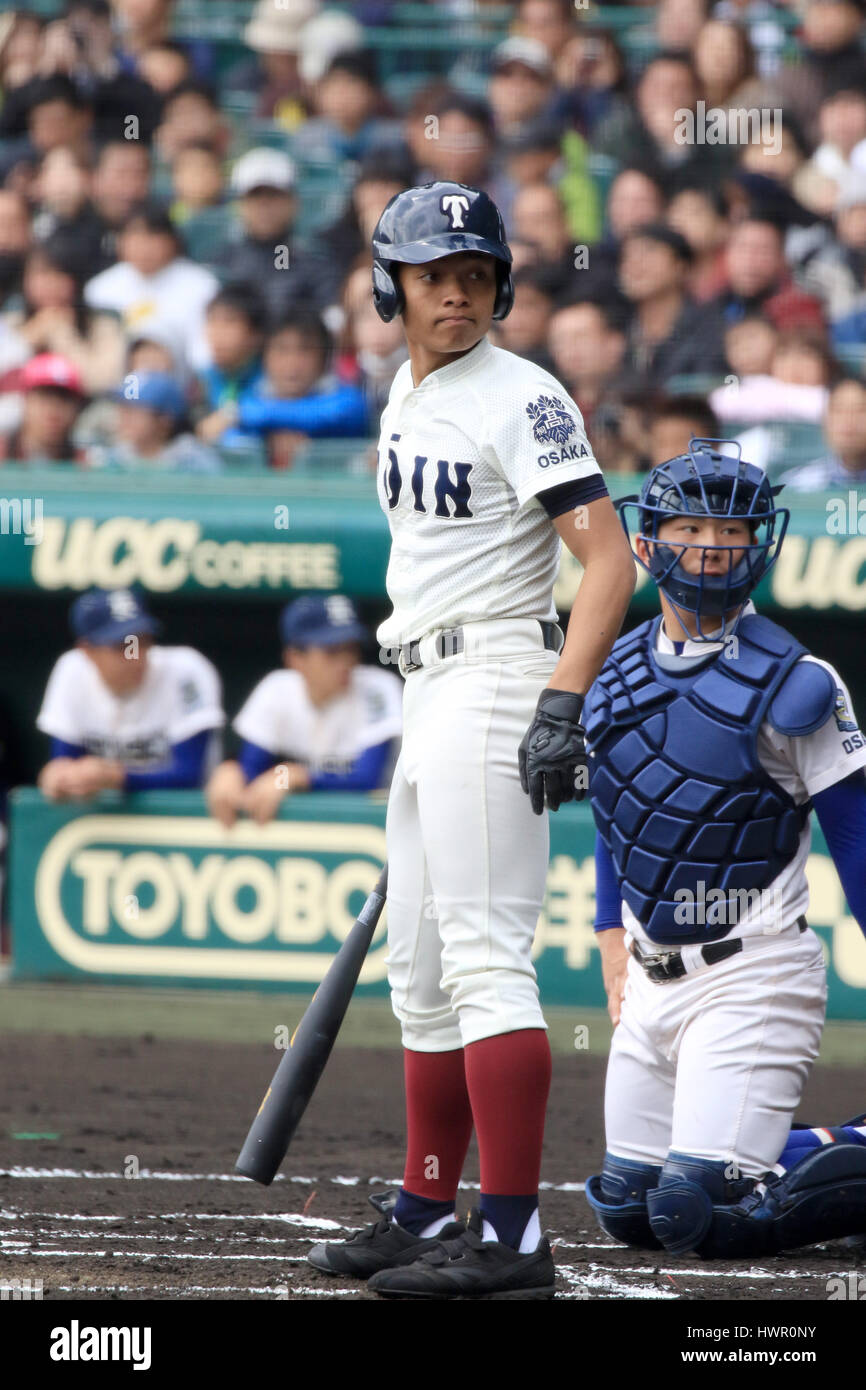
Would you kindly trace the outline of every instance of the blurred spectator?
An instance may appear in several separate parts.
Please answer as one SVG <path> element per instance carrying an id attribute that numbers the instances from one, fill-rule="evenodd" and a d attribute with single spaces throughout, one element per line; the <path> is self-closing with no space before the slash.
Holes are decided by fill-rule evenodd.
<path id="1" fill-rule="evenodd" d="M 561 126 L 550 117 L 541 117 L 526 124 L 521 131 L 501 140 L 502 170 L 497 182 L 501 201 L 498 205 L 507 227 L 511 225 L 514 199 L 518 190 L 531 184 L 548 182 L 559 189 L 567 215 L 571 209 L 571 200 L 561 180 L 566 170 L 562 154 L 562 141 Z M 579 207 L 573 210 L 579 219 L 582 209 Z"/>
<path id="2" fill-rule="evenodd" d="M 773 357 L 780 334 L 774 325 L 757 313 L 752 313 L 726 326 L 724 334 L 724 343 L 726 362 L 730 372 L 739 379 L 750 376 L 769 375 Z"/>
<path id="3" fill-rule="evenodd" d="M 307 20 L 299 32 L 299 46 L 298 70 L 307 93 L 318 83 L 328 70 L 334 58 L 340 55 L 364 50 L 366 41 L 365 29 L 359 19 L 347 13 L 326 8 Z"/>
<path id="4" fill-rule="evenodd" d="M 69 618 L 76 645 L 59 658 L 50 675 L 36 727 L 51 738 L 51 758 L 39 774 L 38 785 L 50 800 L 85 799 L 107 789 L 134 791 L 162 788 L 195 788 L 204 784 L 220 754 L 220 731 L 225 721 L 221 703 L 221 684 L 214 666 L 193 647 L 153 645 L 160 628 L 137 594 L 127 589 L 91 589 L 75 601 Z"/>
<path id="5" fill-rule="evenodd" d="M 244 59 L 228 72 L 225 85 L 227 92 L 245 92 L 256 97 L 255 115 L 259 118 L 273 120 L 291 132 L 300 126 L 310 112 L 304 92 L 304 85 L 298 69 L 300 36 L 304 26 L 319 11 L 319 0 L 287 0 L 277 8 L 270 0 L 257 0 L 253 14 L 244 31 L 244 41 L 254 56 Z"/>
<path id="6" fill-rule="evenodd" d="M 602 117 L 615 115 L 620 122 L 625 118 L 628 108 L 625 58 L 612 33 L 594 27 L 590 29 L 577 29 L 561 48 L 553 56 L 558 91 L 554 98 L 551 114 L 561 129 L 573 126 L 590 137 Z"/>
<path id="7" fill-rule="evenodd" d="M 193 77 L 192 63 L 189 53 L 179 44 L 171 40 L 162 39 L 151 43 L 140 52 L 137 62 L 137 70 L 140 75 L 162 99 L 176 88 Z"/>
<path id="8" fill-rule="evenodd" d="M 72 429 L 86 398 L 80 373 L 74 364 L 52 354 L 40 354 L 30 359 L 20 371 L 17 384 L 22 394 L 20 423 L 16 429 L 0 437 L 0 459 L 9 462 L 82 462 L 83 455 L 73 442 Z"/>
<path id="9" fill-rule="evenodd" d="M 174 378 L 164 373 L 135 371 L 126 376 L 123 387 L 112 393 L 117 409 L 114 439 L 106 446 L 93 446 L 88 452 L 88 463 L 94 467 L 114 469 L 139 469 L 213 474 L 221 470 L 222 462 L 215 450 L 195 437 L 188 427 L 188 407 L 183 391 Z"/>
<path id="10" fill-rule="evenodd" d="M 608 393 L 593 414 L 591 428 L 589 432 L 595 455 L 604 472 L 633 474 L 646 471 L 649 466 L 647 455 L 648 428 L 647 409 L 648 398 L 645 392 L 629 391 Z"/>
<path id="11" fill-rule="evenodd" d="M 324 74 L 315 84 L 312 91 L 313 115 L 294 133 L 293 150 L 298 158 L 308 162 L 327 165 L 344 160 L 358 160 L 385 146 L 402 146 L 403 136 L 401 123 L 382 114 L 387 104 L 377 81 L 375 57 L 371 50 L 342 52 L 333 58 Z"/>
<path id="12" fill-rule="evenodd" d="M 702 397 L 695 396 L 666 397 L 654 403 L 651 413 L 649 435 L 649 467 L 654 468 L 660 464 L 685 453 L 692 438 L 716 439 L 720 437 L 719 422 L 713 410 Z"/>
<path id="13" fill-rule="evenodd" d="M 37 240 L 44 241 L 57 232 L 65 234 L 74 245 L 77 265 L 85 267 L 91 275 L 103 266 L 102 246 L 104 231 L 103 224 L 91 200 L 92 169 L 89 157 L 66 148 L 58 148 L 45 155 L 41 162 L 31 189 L 37 203 L 37 209 L 33 221 L 33 234 Z"/>
<path id="14" fill-rule="evenodd" d="M 21 8 L 8 10 L 0 18 L 0 88 L 4 95 L 4 101 L 8 101 L 12 91 L 30 81 L 37 73 L 42 42 L 44 22 L 41 17 Z M 0 133 L 6 136 L 12 133 L 2 127 L 2 117 L 0 117 Z"/>
<path id="15" fill-rule="evenodd" d="M 624 239 L 620 264 L 620 287 L 633 306 L 633 316 L 629 331 L 627 365 L 649 388 L 663 386 L 674 376 L 693 373 L 722 374 L 724 363 L 721 340 L 721 319 L 711 306 L 694 304 L 685 288 L 694 257 L 688 242 L 671 228 L 660 224 L 636 229 Z"/>
<path id="16" fill-rule="evenodd" d="M 812 492 L 837 487 L 860 487 L 866 484 L 866 381 L 846 376 L 837 382 L 830 393 L 824 421 L 824 435 L 829 451 L 826 456 L 783 475 L 781 481 L 795 490 Z"/>
<path id="17" fill-rule="evenodd" d="M 629 163 L 645 169 L 662 179 L 671 190 L 684 183 L 716 186 L 734 162 L 736 147 L 728 145 L 713 145 L 684 138 L 683 112 L 694 112 L 700 93 L 697 77 L 687 56 L 662 52 L 649 62 L 637 82 L 633 107 L 612 112 L 598 124 L 593 133 L 593 148 L 619 162 L 627 150 Z"/>
<path id="18" fill-rule="evenodd" d="M 544 44 L 553 61 L 575 32 L 573 0 L 519 0 L 513 26 L 516 33 L 532 38 Z"/>
<path id="19" fill-rule="evenodd" d="M 852 174 L 866 175 L 866 89 L 855 90 L 842 88 L 825 96 L 819 111 L 820 143 L 808 163 L 807 169 L 823 179 L 825 191 L 819 209 L 830 213 Z"/>
<path id="20" fill-rule="evenodd" d="M 607 200 L 607 227 L 614 240 L 618 242 L 628 233 L 638 227 L 663 221 L 666 203 L 665 194 L 658 180 L 642 169 L 631 167 L 621 169 L 611 183 Z"/>
<path id="21" fill-rule="evenodd" d="M 667 51 L 686 52 L 692 50 L 707 14 L 708 0 L 660 0 L 655 15 L 655 36 L 659 47 Z"/>
<path id="22" fill-rule="evenodd" d="M 753 77 L 755 68 L 754 55 L 747 30 L 740 24 L 714 18 L 702 24 L 693 42 L 690 46 L 695 70 L 706 107 L 741 107 L 740 93 L 744 82 Z"/>
<path id="23" fill-rule="evenodd" d="M 730 231 L 727 200 L 724 191 L 697 186 L 682 187 L 672 198 L 668 207 L 666 220 L 671 227 L 682 235 L 692 248 L 693 260 L 688 279 L 688 288 L 693 299 L 699 303 L 712 299 L 722 291 L 726 282 L 725 247 Z"/>
<path id="24" fill-rule="evenodd" d="M 86 394 L 96 394 L 117 382 L 122 369 L 125 347 L 122 330 L 115 316 L 89 310 L 82 298 L 83 280 L 74 239 L 69 232 L 59 231 L 46 241 L 33 247 L 26 257 L 23 275 L 23 306 L 18 312 L 10 310 L 7 315 L 7 323 L 26 343 L 33 354 L 52 354 L 74 364 L 80 372 Z"/>
<path id="25" fill-rule="evenodd" d="M 246 434 L 266 437 L 272 467 L 290 467 L 298 448 L 309 438 L 363 437 L 369 430 L 368 407 L 363 390 L 355 384 L 341 382 L 328 370 L 333 348 L 332 338 L 318 314 L 301 308 L 285 316 L 267 337 L 263 356 L 264 378 L 259 387 L 241 395 L 236 403 L 229 403 L 205 418 L 197 427 L 200 438 L 213 440 L 234 426 Z"/>
<path id="26" fill-rule="evenodd" d="M 524 187 L 517 192 L 513 206 L 511 231 L 515 240 L 532 246 L 536 256 L 536 264 L 546 270 L 557 296 L 573 289 L 577 270 L 575 262 L 575 247 L 566 221 L 562 201 L 556 189 L 548 184 L 536 183 Z M 586 277 L 587 267 L 582 264 L 579 274 Z M 590 256 L 589 267 L 591 272 L 592 261 Z"/>
<path id="27" fill-rule="evenodd" d="M 498 138 L 511 137 L 525 130 L 528 123 L 540 116 L 551 103 L 554 91 L 553 64 L 547 49 L 541 41 L 527 37 L 513 36 L 493 50 L 491 62 L 491 71 L 487 93 Z"/>
<path id="28" fill-rule="evenodd" d="M 483 100 L 447 91 L 419 113 L 420 119 L 408 124 L 405 131 L 414 158 L 421 167 L 417 176 L 419 183 L 437 180 L 450 180 L 484 188 L 498 204 L 493 121 L 489 106 Z"/>
<path id="29" fill-rule="evenodd" d="M 155 146 L 162 161 L 170 166 L 180 150 L 192 145 L 204 145 L 223 159 L 226 155 L 230 140 L 230 131 L 215 90 L 207 84 L 190 78 L 183 82 L 165 97 L 162 108 L 161 120 L 154 137 Z"/>
<path id="30" fill-rule="evenodd" d="M 781 228 L 773 222 L 755 214 L 733 226 L 726 250 L 727 287 L 710 305 L 721 313 L 727 322 L 732 322 L 748 313 L 759 311 L 781 330 L 812 327 L 820 331 L 824 329 L 824 316 L 820 301 L 794 284 L 784 253 L 784 238 Z"/>
<path id="31" fill-rule="evenodd" d="M 341 379 L 357 382 L 364 391 L 371 421 L 377 419 L 386 404 L 396 370 L 407 358 L 408 352 L 399 315 L 387 324 L 381 320 L 372 299 L 372 261 L 365 261 L 347 276 L 343 293 L 344 319 L 340 338 L 341 355 L 336 365 Z"/>
<path id="32" fill-rule="evenodd" d="M 102 253 L 110 265 L 115 258 L 115 237 L 135 208 L 147 200 L 150 188 L 151 172 L 151 157 L 148 148 L 140 142 L 119 140 L 109 142 L 100 150 L 93 173 L 91 197 L 103 228 Z"/>
<path id="33" fill-rule="evenodd" d="M 372 234 L 379 217 L 390 199 L 414 183 L 414 175 L 411 162 L 403 150 L 382 150 L 368 156 L 362 161 L 345 210 L 338 219 L 317 234 L 317 244 L 324 259 L 339 267 L 349 266 L 360 254 L 369 255 Z"/>
<path id="34" fill-rule="evenodd" d="M 224 283 L 240 282 L 258 286 L 276 317 L 301 304 L 322 307 L 337 295 L 343 267 L 304 250 L 296 245 L 293 229 L 298 210 L 295 164 L 284 152 L 265 147 L 257 147 L 250 150 L 237 161 L 231 174 L 231 190 L 237 199 L 239 222 L 232 239 L 215 253 L 212 262 Z"/>
<path id="35" fill-rule="evenodd" d="M 341 790 L 368 791 L 389 785 L 402 731 L 402 681 L 377 665 L 360 665 L 361 644 L 368 636 L 351 601 L 342 595 L 306 596 L 294 600 L 280 615 L 283 669 L 271 672 L 253 690 L 233 723 L 241 742 L 239 759 L 225 762 L 214 771 L 205 793 L 211 814 L 229 828 L 243 812 L 261 825 L 273 819 L 285 795 L 300 790 Z"/>
<path id="36" fill-rule="evenodd" d="M 861 92 L 866 86 L 866 58 L 860 42 L 863 28 L 863 10 L 856 0 L 807 0 L 801 32 L 803 48 L 801 67 L 814 72 L 825 93 L 842 85 Z"/>
<path id="37" fill-rule="evenodd" d="M 626 352 L 626 336 L 621 322 L 615 312 L 604 306 L 590 301 L 580 301 L 558 309 L 552 316 L 548 340 L 554 364 L 554 373 L 564 384 L 580 408 L 588 429 L 592 428 L 594 413 L 610 391 L 618 388 L 623 371 Z"/>
<path id="38" fill-rule="evenodd" d="M 64 147 L 85 153 L 93 124 L 92 103 L 65 74 L 55 74 L 44 78 L 38 78 L 17 93 L 24 105 L 28 140 L 36 155 L 42 155 L 51 150 Z M 4 114 L 9 114 L 4 103 Z"/>
<path id="39" fill-rule="evenodd" d="M 155 44 L 170 38 L 175 0 L 112 0 L 119 42 L 118 55 L 124 72 L 137 73 L 139 57 Z M 191 40 L 182 40 L 181 45 L 189 56 L 193 74 L 197 79 L 210 80 L 214 65 L 214 54 L 212 46 L 206 39 L 201 37 Z"/>
<path id="40" fill-rule="evenodd" d="M 208 305 L 206 315 L 206 334 L 210 351 L 211 364 L 200 376 L 207 408 L 210 412 L 236 400 L 241 394 L 258 388 L 262 383 L 261 353 L 268 321 L 267 309 L 257 287 L 235 284 L 221 290 Z"/>
<path id="41" fill-rule="evenodd" d="M 767 372 L 747 374 L 713 392 L 710 397 L 711 404 L 722 420 L 734 420 L 741 424 L 762 423 L 768 421 L 790 421 L 820 422 L 825 412 L 834 365 L 826 348 L 801 332 L 781 335 L 773 348 Z"/>
<path id="42" fill-rule="evenodd" d="M 826 240 L 819 250 L 799 268 L 798 279 L 803 288 L 819 297 L 825 307 L 828 318 L 835 323 L 855 311 L 866 287 L 866 172 L 848 176 L 839 193 L 834 216 L 834 235 Z"/>
<path id="43" fill-rule="evenodd" d="M 134 210 L 124 223 L 117 244 L 119 261 L 86 283 L 84 297 L 89 306 L 118 314 L 127 328 L 138 330 L 159 324 L 177 335 L 186 364 L 193 368 L 203 368 L 209 359 L 203 331 L 205 307 L 220 286 L 211 272 L 184 257 L 182 238 L 164 208 L 151 202 Z"/>
<path id="44" fill-rule="evenodd" d="M 555 282 L 542 268 L 526 267 L 513 275 L 515 294 L 512 310 L 505 319 L 493 325 L 494 332 L 490 335 L 499 346 L 531 361 L 556 376 L 557 372 L 548 341 L 555 304 Z"/>
<path id="45" fill-rule="evenodd" d="M 26 200 L 20 193 L 0 188 L 0 307 L 13 294 L 20 291 L 25 258 L 31 243 L 30 211 Z"/>
<path id="46" fill-rule="evenodd" d="M 196 143 L 183 147 L 174 157 L 171 168 L 173 201 L 170 209 L 172 218 L 188 235 L 195 226 L 198 214 L 205 213 L 221 204 L 223 197 L 223 170 L 221 158 L 208 145 Z"/>

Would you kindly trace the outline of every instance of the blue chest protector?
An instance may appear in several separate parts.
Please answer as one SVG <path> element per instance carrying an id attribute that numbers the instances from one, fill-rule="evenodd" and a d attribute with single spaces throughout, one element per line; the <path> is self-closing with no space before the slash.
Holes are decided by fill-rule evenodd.
<path id="1" fill-rule="evenodd" d="M 782 628 L 759 614 L 746 614 L 736 628 L 737 648 L 723 648 L 679 673 L 660 669 L 653 656 L 660 618 L 648 621 L 617 641 L 583 708 L 591 765 L 590 796 L 597 828 L 612 855 L 622 896 L 652 939 L 670 947 L 726 936 L 732 924 L 699 926 L 683 922 L 682 898 L 674 899 L 676 891 L 686 889 L 699 900 L 702 890 L 763 890 L 793 858 L 811 805 L 796 806 L 791 796 L 765 772 L 757 756 L 757 736 L 765 719 L 782 735 L 806 735 L 826 722 L 834 708 L 837 687 L 829 671 L 813 662 L 799 662 L 807 650 Z"/>

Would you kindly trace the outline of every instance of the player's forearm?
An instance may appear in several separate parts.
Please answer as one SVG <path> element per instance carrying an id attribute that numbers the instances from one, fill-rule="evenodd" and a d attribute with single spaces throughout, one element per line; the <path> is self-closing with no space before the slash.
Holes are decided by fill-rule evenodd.
<path id="1" fill-rule="evenodd" d="M 560 658 L 549 683 L 554 688 L 585 694 L 600 671 L 620 631 L 635 585 L 635 572 L 633 562 L 623 564 L 621 553 L 611 558 L 601 555 L 592 558 L 587 565 L 571 610 L 565 643 Z"/>

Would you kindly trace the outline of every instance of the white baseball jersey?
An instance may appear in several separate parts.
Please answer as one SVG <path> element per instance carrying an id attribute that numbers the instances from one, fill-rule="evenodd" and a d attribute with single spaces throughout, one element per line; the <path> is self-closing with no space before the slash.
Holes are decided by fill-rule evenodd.
<path id="1" fill-rule="evenodd" d="M 758 759 L 765 770 L 799 805 L 866 765 L 866 740 L 860 732 L 854 718 L 848 689 L 833 666 L 812 656 L 805 656 L 802 660 L 815 661 L 829 671 L 837 686 L 837 708 L 824 725 L 809 735 L 793 737 L 780 734 L 765 720 L 759 731 L 757 745 Z M 807 911 L 809 894 L 805 868 L 811 846 L 811 828 L 808 820 L 801 833 L 797 853 L 763 892 L 761 904 L 746 913 L 728 935 L 732 938 L 764 934 L 775 925 L 777 930 L 794 922 Z M 660 949 L 646 934 L 627 904 L 622 902 L 622 923 L 649 953 Z M 683 643 L 682 657 L 704 655 L 723 646 L 688 640 Z M 661 624 L 658 632 L 657 651 L 672 655 L 676 649 Z M 755 606 L 750 600 L 743 613 L 755 613 Z"/>
<path id="2" fill-rule="evenodd" d="M 360 666 L 353 670 L 349 689 L 319 708 L 310 699 L 306 684 L 300 672 L 287 669 L 272 671 L 255 687 L 234 721 L 233 727 L 240 737 L 281 757 L 301 761 L 320 771 L 336 770 L 329 763 L 341 764 L 354 760 L 366 749 L 399 737 L 402 729 L 402 682 L 393 674 L 376 667 Z"/>
<path id="3" fill-rule="evenodd" d="M 577 406 L 559 382 L 537 365 L 491 344 L 486 336 L 469 352 L 430 374 L 415 388 L 410 361 L 397 371 L 381 421 L 377 483 L 379 501 L 389 520 L 393 544 L 386 582 L 394 613 L 377 628 L 382 646 L 402 645 L 432 630 L 474 621 L 515 617 L 556 620 L 552 591 L 560 560 L 561 542 L 536 494 L 553 486 L 599 473 Z"/>
<path id="4" fill-rule="evenodd" d="M 155 645 L 149 649 L 144 680 L 138 689 L 127 695 L 116 695 L 104 684 L 94 664 L 80 648 L 69 649 L 57 661 L 48 682 L 36 726 L 47 735 L 85 747 L 91 755 L 120 759 L 131 771 L 154 771 L 166 763 L 170 748 L 205 730 L 220 729 L 226 720 L 221 706 L 221 682 L 215 667 L 199 651 L 187 646 L 166 647 Z"/>

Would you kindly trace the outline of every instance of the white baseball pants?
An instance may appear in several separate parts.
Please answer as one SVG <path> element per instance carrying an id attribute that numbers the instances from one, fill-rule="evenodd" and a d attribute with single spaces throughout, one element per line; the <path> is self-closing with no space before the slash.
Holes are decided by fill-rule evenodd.
<path id="1" fill-rule="evenodd" d="M 665 984 L 652 982 L 635 959 L 630 960 L 621 1020 L 614 1031 L 606 1078 L 605 1111 L 607 1149 L 622 1158 L 662 1165 L 669 1149 L 703 1158 L 735 1163 L 741 1176 L 758 1177 L 774 1165 L 782 1151 L 811 1066 L 818 1053 L 826 1005 L 826 973 L 820 941 L 810 929 L 801 934 L 795 926 L 749 950 Z"/>
<path id="2" fill-rule="evenodd" d="M 435 632 L 421 639 L 422 668 L 409 673 L 405 683 L 403 747 L 392 780 L 387 814 L 389 981 L 405 1047 L 430 1052 L 453 1050 L 483 1038 L 526 1028 L 545 1028 L 530 951 L 544 896 L 549 856 L 548 815 L 535 816 L 519 781 L 518 747 L 534 716 L 537 700 L 557 664 L 558 654 L 544 649 L 539 622 L 520 619 L 466 624 L 463 652 L 442 659 L 435 654 Z"/>

